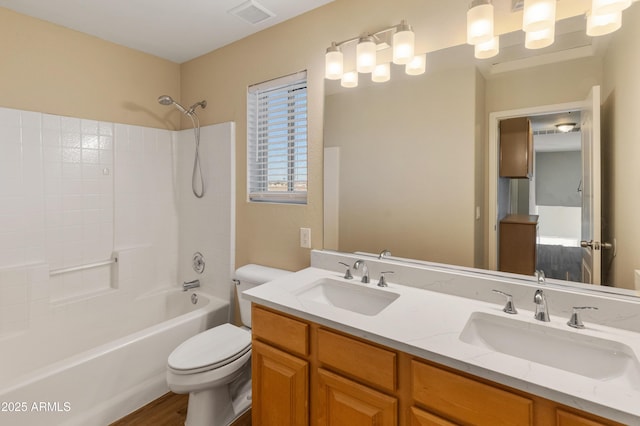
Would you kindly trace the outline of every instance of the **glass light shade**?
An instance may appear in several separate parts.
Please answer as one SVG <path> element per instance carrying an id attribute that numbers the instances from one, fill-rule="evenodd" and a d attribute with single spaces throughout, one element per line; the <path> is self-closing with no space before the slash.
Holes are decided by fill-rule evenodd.
<path id="1" fill-rule="evenodd" d="M 499 37 L 495 36 L 489 41 L 485 43 L 475 44 L 475 57 L 478 59 L 486 59 L 495 56 L 499 53 Z"/>
<path id="2" fill-rule="evenodd" d="M 602 15 L 595 15 L 591 13 L 587 13 L 587 26 L 586 33 L 590 36 L 599 36 L 611 33 L 621 28 L 622 22 L 622 12 L 615 12 Z"/>
<path id="3" fill-rule="evenodd" d="M 341 80 L 341 86 L 347 88 L 353 88 L 358 86 L 358 73 L 355 71 L 351 71 L 349 72 L 345 72 L 342 77 Z"/>
<path id="4" fill-rule="evenodd" d="M 528 49 L 539 49 L 550 46 L 554 42 L 555 34 L 555 25 L 553 27 L 539 31 L 535 31 L 527 32 L 525 38 L 525 47 Z"/>
<path id="5" fill-rule="evenodd" d="M 402 65 L 410 62 L 414 56 L 415 35 L 410 26 L 403 22 L 398 27 L 397 31 L 393 35 L 393 63 Z"/>
<path id="6" fill-rule="evenodd" d="M 542 31 L 555 25 L 556 9 L 556 0 L 524 0 L 523 21 L 523 25 L 522 29 L 526 32 Z"/>
<path id="7" fill-rule="evenodd" d="M 575 128 L 576 124 L 577 123 L 563 123 L 559 124 L 556 124 L 558 131 L 565 133 L 572 131 Z"/>
<path id="8" fill-rule="evenodd" d="M 406 74 L 411 75 L 420 75 L 426 72 L 426 53 L 421 55 L 417 55 L 405 66 L 405 70 Z"/>
<path id="9" fill-rule="evenodd" d="M 602 15 L 611 13 L 620 12 L 627 8 L 632 4 L 632 0 L 592 0 L 591 11 L 592 15 Z"/>
<path id="10" fill-rule="evenodd" d="M 343 54 L 336 45 L 332 45 L 329 49 L 328 47 L 325 57 L 325 79 L 336 80 L 341 78 L 343 74 Z"/>
<path id="11" fill-rule="evenodd" d="M 379 83 L 386 82 L 390 80 L 390 63 L 385 63 L 383 64 L 377 64 L 372 74 L 372 81 Z"/>
<path id="12" fill-rule="evenodd" d="M 373 37 L 362 37 L 357 45 L 356 50 L 356 57 L 357 71 L 360 73 L 369 73 L 373 71 L 376 65 L 376 45 L 374 41 Z"/>
<path id="13" fill-rule="evenodd" d="M 467 43 L 473 45 L 489 41 L 494 36 L 494 8 L 492 4 L 481 4 L 470 8 L 467 12 Z"/>

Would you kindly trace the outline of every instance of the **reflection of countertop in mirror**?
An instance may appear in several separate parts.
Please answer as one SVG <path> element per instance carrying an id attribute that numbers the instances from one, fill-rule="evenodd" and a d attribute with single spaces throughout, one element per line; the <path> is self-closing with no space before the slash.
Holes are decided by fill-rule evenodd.
<path id="1" fill-rule="evenodd" d="M 256 303 L 323 325 L 526 392 L 627 424 L 640 424 L 640 377 L 624 377 L 609 381 L 587 377 L 463 342 L 460 336 L 472 313 L 482 316 L 512 317 L 502 312 L 503 298 L 492 293 L 491 288 L 512 293 L 519 313 L 513 317 L 534 327 L 548 327 L 549 333 L 580 333 L 580 338 L 611 341 L 631 349 L 631 356 L 637 359 L 640 353 L 640 330 L 636 329 L 640 312 L 640 302 L 546 286 L 544 290 L 550 307 L 551 322 L 544 324 L 533 319 L 533 293 L 538 286 L 536 282 L 525 283 L 474 273 L 467 270 L 456 272 L 405 264 L 401 262 L 364 258 L 369 268 L 371 283 L 367 285 L 374 289 L 381 271 L 393 270 L 387 291 L 399 294 L 398 298 L 376 315 L 364 315 L 304 299 L 299 294 L 313 282 L 328 277 L 340 281 L 344 271 L 337 261 L 352 263 L 357 258 L 352 255 L 313 251 L 312 267 L 248 291 L 246 297 Z M 598 306 L 599 310 L 582 316 L 587 329 L 575 331 L 566 325 L 572 306 Z M 455 296 L 436 290 L 454 283 L 468 294 Z M 349 281 L 349 285 L 362 286 L 356 272 L 356 279 Z"/>

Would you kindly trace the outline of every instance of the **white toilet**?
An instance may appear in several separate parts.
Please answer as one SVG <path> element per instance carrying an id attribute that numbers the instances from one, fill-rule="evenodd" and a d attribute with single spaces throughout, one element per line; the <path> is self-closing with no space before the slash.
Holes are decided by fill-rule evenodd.
<path id="1" fill-rule="evenodd" d="M 244 326 L 240 327 L 227 323 L 202 332 L 190 338 L 181 344 L 169 355 L 166 379 L 171 391 L 182 394 L 189 393 L 186 426 L 221 426 L 229 424 L 251 406 L 251 334 L 249 329 L 251 325 L 250 302 L 242 298 L 242 292 L 248 289 L 275 279 L 291 272 L 257 265 L 247 265 L 238 269 L 235 274 L 242 322 Z"/>

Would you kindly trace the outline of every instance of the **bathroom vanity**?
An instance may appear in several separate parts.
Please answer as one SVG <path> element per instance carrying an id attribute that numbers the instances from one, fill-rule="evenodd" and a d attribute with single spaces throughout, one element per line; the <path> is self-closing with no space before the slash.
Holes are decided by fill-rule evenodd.
<path id="1" fill-rule="evenodd" d="M 312 267 L 244 293 L 253 303 L 253 414 L 255 424 L 453 425 L 457 424 L 502 425 L 601 425 L 640 424 L 640 380 L 637 357 L 640 346 L 639 330 L 591 323 L 595 314 L 585 316 L 586 329 L 577 331 L 565 325 L 572 311 L 565 304 L 594 302 L 594 296 L 544 287 L 551 307 L 549 324 L 536 321 L 530 309 L 537 283 L 523 284 L 508 277 L 502 279 L 465 270 L 453 270 L 325 252 L 312 253 Z M 363 285 L 359 276 L 347 281 L 339 261 L 349 264 L 360 257 L 368 264 L 371 282 Z M 504 300 L 491 289 L 511 292 L 519 313 L 512 316 L 502 311 Z M 376 287 L 380 272 L 395 271 L 387 288 Z M 608 316 L 609 302 L 602 299 L 598 313 Z M 617 306 L 618 313 L 638 308 L 638 301 L 628 301 L 636 306 Z M 604 371 L 603 365 L 618 367 Z M 459 294 L 447 294 L 454 287 Z"/>

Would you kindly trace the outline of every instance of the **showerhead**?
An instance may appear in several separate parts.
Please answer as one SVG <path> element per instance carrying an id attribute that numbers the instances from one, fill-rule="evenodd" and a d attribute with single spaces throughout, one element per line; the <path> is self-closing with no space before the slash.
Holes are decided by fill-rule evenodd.
<path id="1" fill-rule="evenodd" d="M 160 104 L 168 106 L 173 104 L 179 110 L 184 114 L 188 114 L 188 111 L 181 105 L 172 99 L 170 96 L 166 95 L 162 95 L 158 97 L 158 101 Z"/>

